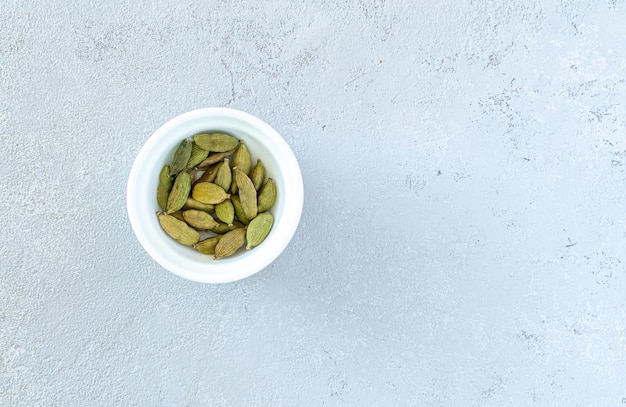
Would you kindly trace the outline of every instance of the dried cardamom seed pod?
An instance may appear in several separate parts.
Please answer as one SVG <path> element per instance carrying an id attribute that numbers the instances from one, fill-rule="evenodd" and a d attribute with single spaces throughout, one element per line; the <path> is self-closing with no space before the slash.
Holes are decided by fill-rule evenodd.
<path id="1" fill-rule="evenodd" d="M 247 242 L 246 250 L 250 250 L 252 248 L 257 246 L 263 242 L 270 232 L 273 225 L 274 219 L 270 212 L 264 212 L 257 215 L 250 223 L 247 228 L 246 236 Z"/>
<path id="2" fill-rule="evenodd" d="M 183 207 L 186 201 L 190 191 L 191 187 L 191 178 L 189 172 L 182 172 L 178 174 L 175 180 L 171 191 L 168 197 L 167 208 L 167 213 L 170 214 L 179 210 Z"/>
<path id="3" fill-rule="evenodd" d="M 196 184 L 193 188 L 192 193 L 192 197 L 197 200 L 203 203 L 212 204 L 218 204 L 229 198 L 230 194 L 226 193 L 223 188 L 213 183 L 201 182 Z"/>
<path id="4" fill-rule="evenodd" d="M 235 166 L 234 171 L 239 192 L 239 199 L 244 212 L 247 218 L 251 220 L 257 215 L 257 194 L 252 182 L 246 174 Z"/>
<path id="5" fill-rule="evenodd" d="M 252 169 L 249 176 L 255 187 L 257 191 L 261 188 L 265 180 L 266 172 L 265 168 L 260 159 L 257 159 L 257 163 Z"/>
<path id="6" fill-rule="evenodd" d="M 233 149 L 237 147 L 239 140 L 236 138 L 230 135 L 222 133 L 213 133 L 209 134 L 202 134 L 196 135 L 192 137 L 195 142 L 202 148 L 211 152 L 225 152 Z"/>
<path id="7" fill-rule="evenodd" d="M 233 194 L 230 198 L 234 208 L 236 218 L 240 221 L 245 225 L 247 225 L 250 223 L 250 219 L 247 218 L 244 211 L 240 201 L 239 196 Z"/>
<path id="8" fill-rule="evenodd" d="M 223 162 L 219 164 L 219 168 L 218 168 L 216 176 L 213 182 L 221 187 L 226 191 L 228 191 L 230 187 L 232 179 L 232 174 L 228 158 L 225 158 Z"/>
<path id="9" fill-rule="evenodd" d="M 220 239 L 215 248 L 214 259 L 230 256 L 234 254 L 238 249 L 244 245 L 245 241 L 246 229 L 244 228 L 239 228 L 228 232 Z"/>
<path id="10" fill-rule="evenodd" d="M 174 154 L 171 166 L 171 174 L 175 175 L 184 169 L 190 157 L 192 149 L 192 143 L 189 139 L 184 139 L 179 145 L 177 149 Z"/>
<path id="11" fill-rule="evenodd" d="M 165 211 L 167 208 L 168 197 L 172 188 L 173 183 L 172 179 L 170 175 L 170 165 L 165 165 L 162 169 L 159 175 L 159 181 L 157 189 L 157 202 L 161 210 Z"/>
<path id="12" fill-rule="evenodd" d="M 254 168 L 258 168 L 255 177 L 262 177 L 261 181 L 255 181 L 260 183 L 257 189 L 257 185 L 252 177 L 253 174 L 251 168 L 251 159 L 249 151 L 246 146 L 243 142 L 240 142 L 240 147 L 236 151 L 237 157 L 233 156 L 233 167 L 237 167 L 247 174 L 255 186 L 257 192 L 265 178 L 265 169 L 262 165 L 259 165 L 260 161 L 261 160 L 257 160 L 257 164 Z M 230 188 L 231 194 L 238 194 L 238 187 L 236 183 L 236 179 L 234 177 Z"/>
<path id="13" fill-rule="evenodd" d="M 233 176 L 230 188 L 230 191 L 231 195 L 235 195 L 238 194 L 238 188 L 236 184 L 236 180 Z"/>
<path id="14" fill-rule="evenodd" d="M 258 195 L 258 212 L 265 212 L 271 208 L 274 204 L 276 199 L 276 188 L 272 178 L 269 178 L 265 185 L 261 189 Z"/>
<path id="15" fill-rule="evenodd" d="M 224 222 L 230 226 L 233 224 L 235 214 L 233 205 L 230 199 L 228 199 L 220 203 L 215 206 L 215 214 L 220 221 Z"/>
<path id="16" fill-rule="evenodd" d="M 215 253 L 215 247 L 221 238 L 223 236 L 215 236 L 203 240 L 193 245 L 195 249 L 204 254 L 210 255 Z"/>
<path id="17" fill-rule="evenodd" d="M 188 225 L 198 230 L 209 230 L 219 225 L 219 223 L 213 219 L 213 217 L 204 211 L 200 210 L 191 209 L 183 212 L 182 214 L 185 221 Z"/>
<path id="18" fill-rule="evenodd" d="M 185 167 L 187 169 L 191 169 L 195 167 L 205 159 L 208 157 L 209 151 L 205 150 L 200 147 L 195 143 L 192 143 L 192 147 L 190 156 L 188 161 Z"/>
<path id="19" fill-rule="evenodd" d="M 234 176 L 233 175 L 230 187 L 230 191 L 231 195 L 235 195 L 238 194 L 238 188 L 236 182 L 236 177 Z"/>
<path id="20" fill-rule="evenodd" d="M 190 246 L 198 242 L 200 238 L 199 233 L 184 222 L 175 218 L 175 217 L 161 212 L 157 212 L 159 222 L 163 230 L 171 237 L 181 244 Z"/>
<path id="21" fill-rule="evenodd" d="M 179 220 L 184 222 L 184 219 L 181 211 L 178 211 L 171 214 L 169 215 L 173 217 L 174 217 Z"/>
<path id="22" fill-rule="evenodd" d="M 249 151 L 246 145 L 243 141 L 240 141 L 239 146 L 233 154 L 232 161 L 232 166 L 238 168 L 246 174 L 249 174 L 251 169 L 251 156 Z"/>
<path id="23" fill-rule="evenodd" d="M 194 185 L 200 182 L 211 182 L 211 183 L 215 180 L 220 163 L 211 166 L 207 168 L 204 172 L 194 183 Z"/>
<path id="24" fill-rule="evenodd" d="M 204 169 L 209 167 L 210 166 L 220 162 L 225 158 L 230 155 L 234 153 L 235 149 L 234 149 L 223 152 L 210 153 L 207 158 L 197 165 L 198 170 L 199 169 Z"/>
<path id="25" fill-rule="evenodd" d="M 206 204 L 199 201 L 190 196 L 191 197 L 188 197 L 185 204 L 182 209 L 195 209 L 204 211 L 208 213 L 214 213 L 215 207 L 214 205 L 210 204 Z"/>
<path id="26" fill-rule="evenodd" d="M 211 232 L 222 235 L 232 230 L 239 228 L 243 228 L 244 226 L 240 221 L 236 220 L 234 220 L 232 225 L 226 225 L 228 224 L 222 222 L 218 222 L 219 224 L 218 226 L 212 229 L 211 228 Z"/>

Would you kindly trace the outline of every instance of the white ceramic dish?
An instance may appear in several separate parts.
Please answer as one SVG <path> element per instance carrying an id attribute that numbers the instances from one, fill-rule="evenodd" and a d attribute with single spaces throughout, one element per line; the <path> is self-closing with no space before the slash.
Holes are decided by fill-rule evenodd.
<path id="1" fill-rule="evenodd" d="M 294 154 L 283 138 L 270 126 L 256 117 L 238 110 L 223 108 L 206 108 L 187 112 L 167 122 L 150 137 L 141 149 L 131 169 L 127 186 L 127 203 L 128 215 L 133 229 L 139 241 L 150 256 L 166 269 L 183 278 L 204 283 L 224 283 L 239 280 L 254 274 L 266 267 L 280 255 L 294 235 L 300 219 L 303 205 L 303 183 L 300 169 Z M 182 140 L 195 134 L 212 131 L 225 132 L 245 141 L 252 155 L 253 164 L 259 157 L 266 168 L 267 176 L 274 179 L 277 190 L 276 203 L 270 211 L 275 219 L 272 230 L 263 243 L 254 249 L 247 251 L 243 248 L 231 257 L 215 260 L 210 256 L 201 254 L 192 248 L 181 245 L 166 235 L 160 226 L 155 214 L 159 209 L 156 199 L 156 193 L 159 172 L 165 164 L 170 162 L 175 149 Z"/>

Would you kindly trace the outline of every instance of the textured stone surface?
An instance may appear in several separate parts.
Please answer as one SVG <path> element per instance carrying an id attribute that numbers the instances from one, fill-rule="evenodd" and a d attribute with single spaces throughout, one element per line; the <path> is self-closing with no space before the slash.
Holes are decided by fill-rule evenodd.
<path id="1" fill-rule="evenodd" d="M 2 174 L 0 200 L 0 406 L 168 406 L 225 405 L 616 406 L 626 404 L 626 11 L 625 1 L 406 1 L 310 2 L 154 1 L 38 1 L 4 0 L 0 4 L 0 125 Z M 128 223 L 125 207 L 126 180 L 135 155 L 147 137 L 165 121 L 190 109 L 226 105 L 260 116 L 284 135 L 299 159 L 306 187 L 302 223 L 291 245 L 274 264 L 250 279 L 220 287 L 184 281 L 161 268 L 141 249 Z"/>

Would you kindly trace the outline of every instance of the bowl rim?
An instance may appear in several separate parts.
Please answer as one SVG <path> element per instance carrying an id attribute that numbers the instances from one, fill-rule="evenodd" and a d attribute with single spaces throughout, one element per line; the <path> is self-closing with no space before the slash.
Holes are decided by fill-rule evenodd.
<path id="1" fill-rule="evenodd" d="M 248 113 L 236 109 L 220 107 L 210 107 L 192 110 L 174 117 L 162 125 L 148 138 L 139 151 L 129 173 L 126 191 L 128 216 L 134 233 L 146 252 L 158 263 L 170 272 L 188 280 L 205 283 L 224 283 L 237 281 L 250 276 L 262 270 L 275 260 L 284 250 L 291 240 L 299 224 L 303 206 L 303 182 L 300 168 L 293 152 L 285 140 L 276 130 L 260 119 Z M 198 120 L 209 120 L 213 118 L 230 119 L 251 125 L 271 141 L 272 147 L 279 149 L 281 174 L 289 187 L 288 204 L 282 209 L 280 226 L 279 235 L 267 237 L 272 239 L 271 244 L 262 246 L 236 258 L 223 260 L 215 264 L 218 268 L 228 268 L 226 272 L 214 273 L 204 273 L 191 267 L 195 264 L 182 255 L 178 256 L 178 262 L 162 253 L 155 244 L 155 238 L 148 233 L 140 220 L 139 210 L 145 200 L 135 192 L 142 178 L 142 170 L 150 160 L 150 154 L 156 146 L 168 139 L 177 128 L 191 121 Z M 283 168 L 289 168 L 288 174 L 284 174 Z M 229 267 L 221 266 L 225 262 Z"/>

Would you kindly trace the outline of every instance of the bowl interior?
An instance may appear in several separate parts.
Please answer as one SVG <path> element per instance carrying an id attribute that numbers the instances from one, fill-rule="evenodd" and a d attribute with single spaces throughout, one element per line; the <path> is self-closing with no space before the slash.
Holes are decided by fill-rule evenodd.
<path id="1" fill-rule="evenodd" d="M 127 190 L 129 217 L 134 230 L 144 249 L 165 268 L 181 277 L 196 281 L 218 283 L 238 280 L 261 270 L 274 260 L 284 249 L 293 235 L 300 218 L 303 194 L 300 170 L 292 151 L 279 134 L 268 125 L 255 117 L 233 109 L 211 108 L 193 111 L 174 118 L 155 132 L 142 148 L 132 168 Z M 170 163 L 175 149 L 182 140 L 195 134 L 220 131 L 230 134 L 244 141 L 251 153 L 253 165 L 259 157 L 266 168 L 266 177 L 274 180 L 277 190 L 276 203 L 270 211 L 274 217 L 274 227 L 262 244 L 249 251 L 242 248 L 231 257 L 215 260 L 210 256 L 199 253 L 193 248 L 181 245 L 166 235 L 160 226 L 155 213 L 160 209 L 156 201 L 156 193 L 159 172 L 166 163 Z"/>

